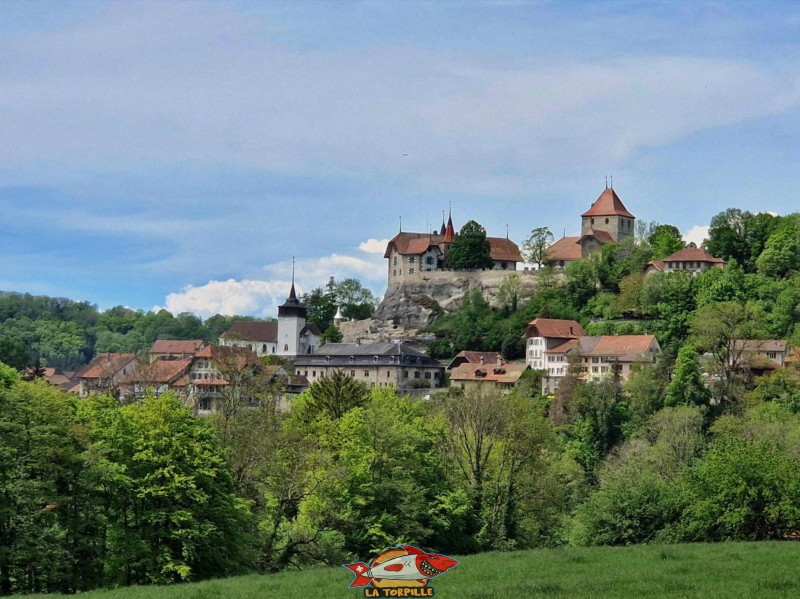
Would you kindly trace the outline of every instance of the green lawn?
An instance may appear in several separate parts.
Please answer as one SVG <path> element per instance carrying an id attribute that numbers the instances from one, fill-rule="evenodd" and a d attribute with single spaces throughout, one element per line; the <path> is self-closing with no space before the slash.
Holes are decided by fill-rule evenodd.
<path id="1" fill-rule="evenodd" d="M 660 546 L 640 546 L 620 548 L 577 548 L 485 554 L 460 558 L 461 564 L 433 583 L 437 598 L 505 599 L 535 597 L 604 599 L 609 598 L 669 598 L 702 597 L 706 599 L 725 597 L 800 597 L 800 542 L 767 542 Z M 346 588 L 353 577 L 345 568 L 326 568 L 264 576 L 250 576 L 168 587 L 142 587 L 86 593 L 80 596 L 90 599 L 299 599 L 320 598 L 362 599 L 364 591 Z M 36 595 L 41 599 L 53 599 L 53 596 Z"/>

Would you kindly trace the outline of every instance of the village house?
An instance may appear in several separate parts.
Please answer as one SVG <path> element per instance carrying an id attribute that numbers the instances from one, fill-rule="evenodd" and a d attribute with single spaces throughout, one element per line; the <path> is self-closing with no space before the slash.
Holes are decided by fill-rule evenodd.
<path id="1" fill-rule="evenodd" d="M 135 354 L 129 353 L 98 353 L 93 360 L 75 375 L 79 382 L 78 393 L 80 397 L 86 397 L 91 393 L 106 393 L 115 391 L 120 381 L 137 367 L 139 362 Z"/>
<path id="2" fill-rule="evenodd" d="M 340 370 L 371 388 L 393 387 L 399 391 L 424 388 L 433 389 L 442 386 L 445 367 L 436 360 L 427 355 L 401 343 L 372 343 L 362 344 L 340 343 L 328 343 L 312 355 L 298 356 L 294 363 L 296 374 L 306 377 L 311 384 L 329 375 L 335 370 Z"/>
<path id="3" fill-rule="evenodd" d="M 169 359 L 185 359 L 190 358 L 205 346 L 205 341 L 200 339 L 190 340 L 181 340 L 159 339 L 154 342 L 149 351 L 150 362 Z"/>
<path id="4" fill-rule="evenodd" d="M 787 359 L 787 342 L 783 340 L 733 340 L 732 349 L 730 356 L 730 362 L 736 361 L 747 365 L 748 369 L 752 370 L 768 372 L 785 366 Z"/>
<path id="5" fill-rule="evenodd" d="M 653 364 L 662 352 L 654 335 L 587 336 L 577 321 L 550 319 L 537 319 L 528 324 L 526 331 L 526 360 L 530 368 L 545 371 L 542 385 L 543 393 L 548 394 L 556 390 L 560 382 L 568 373 L 570 364 L 577 360 L 579 373 L 583 380 L 597 381 L 614 374 L 627 381 L 637 364 Z"/>
<path id="6" fill-rule="evenodd" d="M 186 397 L 186 403 L 194 408 L 198 415 L 208 415 L 219 411 L 222 404 L 229 395 L 228 391 L 238 385 L 237 391 L 245 405 L 253 402 L 245 396 L 250 392 L 259 393 L 263 391 L 263 387 L 276 377 L 288 377 L 287 371 L 279 365 L 266 365 L 249 349 L 233 347 L 209 345 L 196 354 L 192 361 L 188 374 L 188 385 Z M 249 387 L 255 380 L 255 386 Z"/>
<path id="7" fill-rule="evenodd" d="M 148 393 L 158 397 L 170 390 L 183 400 L 186 399 L 189 380 L 189 372 L 193 359 L 189 357 L 187 358 L 175 359 L 165 358 L 153 361 L 147 364 L 140 364 L 127 375 L 121 379 L 118 385 L 120 401 L 126 401 L 142 400 Z"/>
<path id="8" fill-rule="evenodd" d="M 320 345 L 321 333 L 314 323 L 306 323 L 307 309 L 299 300 L 296 295 L 293 275 L 290 293 L 284 304 L 278 307 L 278 322 L 235 321 L 228 330 L 220 336 L 220 345 L 227 347 L 236 347 L 250 350 L 258 356 L 275 355 L 291 358 L 314 353 Z"/>
<path id="9" fill-rule="evenodd" d="M 648 262 L 644 273 L 648 275 L 658 272 L 687 272 L 694 276 L 702 272 L 711 268 L 723 268 L 725 264 L 724 260 L 714 257 L 704 249 L 690 245 L 661 260 L 655 260 Z"/>
<path id="10" fill-rule="evenodd" d="M 597 251 L 604 245 L 608 243 L 621 243 L 624 239 L 635 236 L 635 216 L 628 211 L 612 187 L 607 187 L 587 211 L 581 215 L 581 236 L 563 237 L 550 246 L 546 253 L 545 264 L 552 267 L 563 268 L 575 261 L 583 259 Z"/>
<path id="11" fill-rule="evenodd" d="M 566 364 L 563 360 L 563 356 L 559 354 L 560 360 L 548 360 L 547 352 L 570 341 L 586 335 L 580 324 L 573 320 L 539 318 L 532 321 L 528 324 L 525 334 L 526 340 L 526 360 L 531 369 L 547 371 L 547 376 L 554 376 L 563 375 L 566 371 Z"/>
<path id="12" fill-rule="evenodd" d="M 461 363 L 451 370 L 450 375 L 451 387 L 458 388 L 465 390 L 472 388 L 491 388 L 502 393 L 508 393 L 516 386 L 522 376 L 531 367 L 526 363 L 507 363 L 499 356 L 495 362 L 476 363 L 466 362 Z"/>
<path id="13" fill-rule="evenodd" d="M 450 216 L 446 225 L 443 223 L 440 231 L 420 233 L 408 232 L 400 232 L 388 242 L 384 257 L 388 259 L 388 285 L 408 280 L 418 280 L 423 278 L 425 274 L 435 271 L 448 270 L 447 255 L 449 249 L 457 236 Z M 518 245 L 507 238 L 487 237 L 490 247 L 490 255 L 494 263 L 492 270 L 516 270 L 517 263 L 523 262 Z"/>

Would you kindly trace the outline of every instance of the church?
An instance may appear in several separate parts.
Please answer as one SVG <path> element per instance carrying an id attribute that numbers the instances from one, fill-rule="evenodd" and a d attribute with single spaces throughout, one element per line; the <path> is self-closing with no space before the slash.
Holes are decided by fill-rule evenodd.
<path id="1" fill-rule="evenodd" d="M 550 246 L 547 251 L 545 264 L 552 267 L 562 268 L 573 262 L 585 258 L 599 249 L 607 243 L 621 243 L 624 239 L 635 236 L 635 216 L 628 211 L 613 188 L 608 186 L 586 212 L 582 214 L 581 236 L 571 237 L 563 237 Z"/>
<path id="2" fill-rule="evenodd" d="M 307 309 L 296 296 L 293 273 L 291 287 L 288 298 L 278 308 L 278 321 L 234 321 L 229 329 L 220 336 L 219 342 L 221 346 L 248 348 L 259 356 L 274 355 L 292 358 L 297 356 L 313 354 L 320 346 L 321 333 L 314 323 L 306 323 Z"/>

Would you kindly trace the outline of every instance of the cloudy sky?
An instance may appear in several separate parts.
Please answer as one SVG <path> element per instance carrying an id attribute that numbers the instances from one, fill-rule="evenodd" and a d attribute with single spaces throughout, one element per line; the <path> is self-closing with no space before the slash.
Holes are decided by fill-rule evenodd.
<path id="1" fill-rule="evenodd" d="M 456 226 L 475 218 L 493 234 L 523 240 L 533 227 L 548 226 L 558 235 L 578 232 L 579 216 L 603 190 L 606 175 L 613 175 L 616 190 L 636 217 L 674 224 L 697 241 L 713 215 L 729 207 L 784 213 L 800 209 L 800 4 L 713 2 L 378 2 L 32 2 L 0 1 L 0 288 L 88 300 L 103 308 L 120 304 L 145 309 L 162 306 L 174 312 L 272 314 L 288 290 L 292 256 L 296 256 L 298 286 L 304 291 L 352 275 L 381 295 L 385 277 L 383 250 L 402 216 L 404 231 L 437 225 L 451 203 Z"/>

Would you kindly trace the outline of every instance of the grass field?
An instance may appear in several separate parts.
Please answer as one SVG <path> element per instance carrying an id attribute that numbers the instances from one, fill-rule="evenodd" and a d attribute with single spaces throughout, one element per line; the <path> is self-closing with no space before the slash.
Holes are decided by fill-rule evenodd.
<path id="1" fill-rule="evenodd" d="M 552 598 L 657 598 L 800 597 L 800 542 L 766 542 L 661 546 L 639 546 L 620 548 L 577 548 L 485 554 L 460 558 L 461 564 L 432 583 L 437 598 L 505 598 L 547 597 Z M 352 579 L 351 573 L 343 568 L 325 568 L 263 576 L 249 576 L 168 587 L 141 587 L 85 593 L 79 596 L 88 599 L 290 599 L 329 598 L 362 599 L 363 590 L 347 588 Z M 40 599 L 53 599 L 54 595 L 35 595 Z"/>

